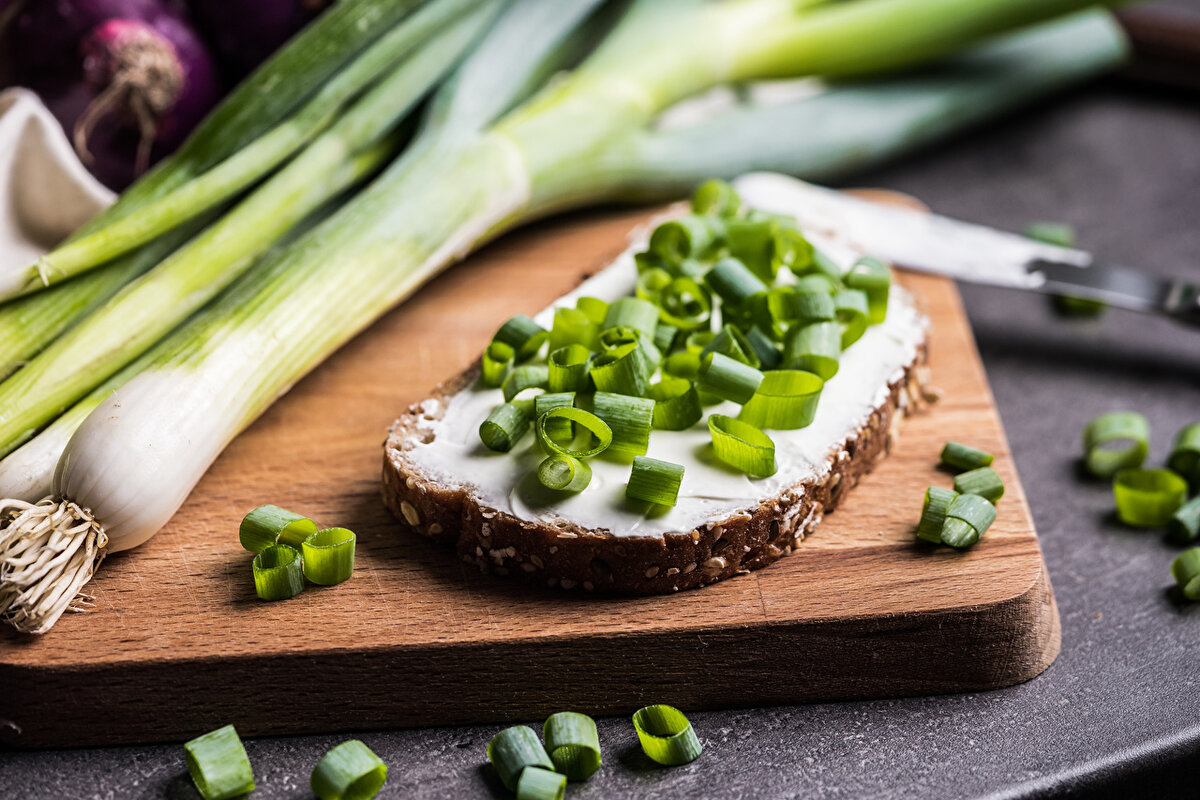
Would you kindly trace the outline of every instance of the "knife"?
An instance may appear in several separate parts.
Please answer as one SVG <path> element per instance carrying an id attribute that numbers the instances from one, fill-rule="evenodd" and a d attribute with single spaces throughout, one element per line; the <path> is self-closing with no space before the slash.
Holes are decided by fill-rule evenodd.
<path id="1" fill-rule="evenodd" d="M 750 205 L 764 210 L 794 216 L 802 229 L 904 268 L 948 276 L 961 281 L 1098 300 L 1120 308 L 1163 315 L 1179 321 L 1200 325 L 1200 289 L 1195 285 L 1103 261 L 1084 251 L 1041 243 L 1019 235 L 908 208 L 878 204 L 778 174 L 753 172 L 738 179 L 734 185 Z"/>

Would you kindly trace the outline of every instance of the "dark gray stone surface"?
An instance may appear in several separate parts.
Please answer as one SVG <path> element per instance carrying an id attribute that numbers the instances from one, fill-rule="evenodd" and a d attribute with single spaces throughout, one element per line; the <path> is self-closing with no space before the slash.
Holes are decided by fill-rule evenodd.
<path id="1" fill-rule="evenodd" d="M 607 765 L 589 784 L 568 789 L 572 798 L 714 797 L 719 798 L 839 798 L 1200 797 L 1200 609 L 1175 602 L 1168 567 L 1176 551 L 1153 533 L 1126 530 L 1110 520 L 1110 489 L 1078 478 L 1074 465 L 1080 429 L 1094 415 L 1117 407 L 1141 410 L 1153 423 L 1153 461 L 1164 459 L 1173 432 L 1200 416 L 1200 332 L 1117 311 L 1087 322 L 1058 319 L 1039 296 L 967 286 L 963 292 L 1034 514 L 1059 604 L 1063 627 L 1062 655 L 1045 674 L 1023 686 L 982 694 L 708 713 L 691 716 L 707 750 L 699 762 L 669 771 L 645 762 L 627 719 L 600 720 Z M 1200 278 L 1200 115 L 1196 103 L 1105 85 L 1091 88 L 857 182 L 911 191 L 942 212 L 1019 231 L 1029 220 L 1064 220 L 1077 226 L 1082 244 L 1115 259 L 1167 274 Z M 178 745 L 32 752 L 0 751 L 0 798 L 195 798 Z M 486 742 L 497 726 L 362 733 L 392 769 L 383 797 L 507 797 L 483 766 Z M 252 740 L 247 746 L 258 775 L 260 800 L 307 797 L 307 773 L 322 753 L 345 735 Z"/>

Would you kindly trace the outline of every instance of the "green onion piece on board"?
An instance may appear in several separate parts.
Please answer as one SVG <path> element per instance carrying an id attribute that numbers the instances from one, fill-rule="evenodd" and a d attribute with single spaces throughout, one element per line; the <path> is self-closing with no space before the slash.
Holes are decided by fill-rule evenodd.
<path id="1" fill-rule="evenodd" d="M 569 407 L 556 407 L 538 417 L 536 427 L 538 440 L 547 455 L 564 455 L 579 459 L 590 457 L 599 454 L 611 446 L 614 440 L 614 432 L 606 422 L 596 414 L 579 408 Z M 564 419 L 590 433 L 594 440 L 587 448 L 577 449 L 573 443 L 563 444 L 551 437 L 557 419 Z"/>
<path id="2" fill-rule="evenodd" d="M 1142 466 L 1148 451 L 1149 427 L 1147 420 L 1141 414 L 1127 411 L 1116 411 L 1100 415 L 1089 422 L 1083 432 L 1083 445 L 1086 466 L 1093 475 L 1103 478 L 1113 477 L 1119 470 Z"/>
<path id="3" fill-rule="evenodd" d="M 739 328 L 731 324 L 725 324 L 700 352 L 702 360 L 709 353 L 720 353 L 742 363 L 757 369 L 760 365 L 756 354 Z"/>
<path id="4" fill-rule="evenodd" d="M 1168 524 L 1168 533 L 1171 539 L 1177 543 L 1184 544 L 1192 542 L 1200 537 L 1200 497 L 1196 497 L 1183 505 L 1174 513 Z"/>
<path id="5" fill-rule="evenodd" d="M 252 570 L 257 595 L 261 599 L 270 601 L 287 599 L 300 593 L 305 586 L 300 553 L 294 548 L 284 545 L 271 545 L 255 555 L 252 564 Z"/>
<path id="6" fill-rule="evenodd" d="M 593 322 L 598 325 L 602 325 L 607 315 L 609 305 L 606 301 L 593 297 L 583 296 L 576 299 L 576 309 L 583 313 Z"/>
<path id="7" fill-rule="evenodd" d="M 204 800 L 226 800 L 248 793 L 256 787 L 250 762 L 240 738 L 231 724 L 190 740 L 184 746 L 188 770 L 197 789 Z"/>
<path id="8" fill-rule="evenodd" d="M 567 777 L 559 773 L 536 766 L 529 766 L 522 771 L 517 783 L 516 800 L 564 800 Z"/>
<path id="9" fill-rule="evenodd" d="M 586 391 L 589 386 L 589 376 L 591 352 L 587 347 L 581 344 L 570 344 L 553 350 L 548 356 L 548 379 L 547 390 L 551 393 Z"/>
<path id="10" fill-rule="evenodd" d="M 492 341 L 485 350 L 481 360 L 481 378 L 484 385 L 491 388 L 500 387 L 514 366 L 515 360 L 515 352 L 511 346 L 503 342 Z"/>
<path id="11" fill-rule="evenodd" d="M 786 368 L 808 371 L 816 374 L 826 381 L 834 377 L 839 369 L 842 335 L 841 326 L 835 322 L 817 322 L 789 330 L 785 346 L 783 362 Z"/>
<path id="12" fill-rule="evenodd" d="M 376 796 L 386 781 L 388 767 L 375 753 L 360 740 L 349 740 L 333 748 L 322 757 L 311 774 L 310 785 L 312 792 L 321 800 L 368 800 Z"/>
<path id="13" fill-rule="evenodd" d="M 655 401 L 652 420 L 653 427 L 664 430 L 684 430 L 693 426 L 702 419 L 703 413 L 699 395 L 691 381 L 684 378 L 678 378 L 667 375 L 657 383 L 651 385 L 646 396 Z"/>
<path id="14" fill-rule="evenodd" d="M 523 437 L 529 426 L 533 412 L 533 401 L 519 401 L 500 404 L 495 407 L 480 426 L 479 431 L 480 439 L 488 449 L 498 452 L 508 452 Z"/>
<path id="15" fill-rule="evenodd" d="M 782 362 L 782 354 L 779 348 L 768 334 L 764 333 L 756 324 L 745 333 L 745 340 L 753 351 L 759 362 L 760 367 L 765 370 L 773 370 L 778 368 Z"/>
<path id="16" fill-rule="evenodd" d="M 1074 247 L 1076 239 L 1076 234 L 1074 229 L 1071 225 L 1064 223 L 1044 221 L 1030 223 L 1026 228 L 1025 233 L 1026 237 L 1041 242 L 1061 247 Z"/>
<path id="17" fill-rule="evenodd" d="M 868 300 L 865 292 L 857 289 L 844 289 L 837 292 L 832 298 L 835 308 L 837 322 L 842 326 L 841 339 L 841 349 L 845 350 L 860 339 L 867 329 L 869 321 Z"/>
<path id="18" fill-rule="evenodd" d="M 675 506 L 678 494 L 685 470 L 682 465 L 643 456 L 636 456 L 633 460 L 632 468 L 626 491 L 627 497 L 665 506 Z"/>
<path id="19" fill-rule="evenodd" d="M 243 519 L 239 527 L 239 538 L 243 547 L 250 552 L 258 553 L 277 543 L 284 544 L 298 548 L 303 539 L 317 530 L 316 524 L 310 519 L 273 505 L 264 505 L 250 511 Z"/>
<path id="20" fill-rule="evenodd" d="M 740 305 L 752 296 L 767 289 L 766 284 L 742 262 L 735 258 L 722 258 L 704 274 L 704 282 L 725 304 L 735 307 Z"/>
<path id="21" fill-rule="evenodd" d="M 754 426 L 728 416 L 713 414 L 708 417 L 708 424 L 715 454 L 719 460 L 754 477 L 767 477 L 774 474 L 777 470 L 774 444 L 770 437 Z"/>
<path id="22" fill-rule="evenodd" d="M 1174 515 L 1187 500 L 1188 484 L 1182 477 L 1167 469 L 1125 469 L 1116 474 L 1113 484 L 1114 499 L 1118 516 L 1125 524 L 1136 527 L 1154 528 L 1166 526 Z"/>
<path id="23" fill-rule="evenodd" d="M 869 323 L 873 325 L 883 322 L 886 317 L 890 287 L 892 279 L 891 272 L 887 265 L 877 259 L 865 257 L 858 260 L 843 277 L 843 281 L 847 287 L 862 291 L 866 294 L 869 310 Z"/>
<path id="24" fill-rule="evenodd" d="M 582 491 L 589 485 L 592 475 L 592 471 L 589 465 L 583 461 L 571 456 L 557 454 L 548 457 L 542 461 L 538 468 L 537 473 L 539 482 L 548 489 L 571 493 L 577 493 Z"/>
<path id="25" fill-rule="evenodd" d="M 563 407 L 570 407 L 574 405 L 576 395 L 575 392 L 556 392 L 540 394 L 533 399 L 534 418 L 539 419 L 551 409 Z M 573 427 L 570 420 L 562 417 L 557 417 L 548 421 L 545 427 L 546 434 L 554 440 L 570 440 L 573 436 Z"/>
<path id="26" fill-rule="evenodd" d="M 601 767 L 602 759 L 597 728 L 593 719 L 586 715 L 574 712 L 560 712 L 552 715 L 544 722 L 543 733 L 545 747 L 557 771 L 572 781 L 585 781 Z"/>
<path id="27" fill-rule="evenodd" d="M 994 505 L 981 496 L 972 494 L 960 494 L 952 500 L 946 511 L 946 518 L 940 535 L 943 543 L 956 548 L 965 548 L 976 544 L 996 518 L 996 510 Z"/>
<path id="28" fill-rule="evenodd" d="M 692 277 L 681 276 L 673 279 L 669 285 L 663 289 L 659 297 L 660 313 L 660 321 L 682 330 L 691 331 L 707 326 L 710 322 L 712 310 L 712 300 L 707 290 Z"/>
<path id="29" fill-rule="evenodd" d="M 952 490 L 932 486 L 927 488 L 924 499 L 920 520 L 917 527 L 916 536 L 922 540 L 938 544 L 942 543 L 942 533 L 949 507 L 958 494 Z"/>
<path id="30" fill-rule="evenodd" d="M 737 418 L 758 428 L 782 430 L 799 429 L 810 425 L 815 417 L 824 383 L 816 374 L 795 370 L 773 370 L 763 374 L 762 380 L 752 397 L 746 402 Z"/>
<path id="31" fill-rule="evenodd" d="M 954 478 L 954 488 L 958 493 L 978 495 L 993 503 L 1002 498 L 1005 490 L 1004 483 L 998 474 L 990 467 L 981 467 L 961 473 Z"/>
<path id="32" fill-rule="evenodd" d="M 597 391 L 593 397 L 593 410 L 596 416 L 605 422 L 611 430 L 612 439 L 608 450 L 609 454 L 621 460 L 629 460 L 636 456 L 646 454 L 652 426 L 655 401 L 648 398 L 626 396 L 607 392 Z"/>
<path id="33" fill-rule="evenodd" d="M 351 578 L 354 568 L 356 537 L 354 533 L 344 528 L 327 528 L 314 533 L 303 542 L 304 574 L 309 581 L 319 585 L 334 585 Z"/>
<path id="34" fill-rule="evenodd" d="M 656 329 L 660 313 L 658 306 L 651 302 L 634 297 L 623 297 L 612 302 L 609 306 L 602 326 L 602 330 L 618 327 L 628 327 L 639 331 L 643 337 L 652 340 Z"/>
<path id="35" fill-rule="evenodd" d="M 691 206 L 694 213 L 699 214 L 710 214 L 722 217 L 736 216 L 741 208 L 741 200 L 735 189 L 728 182 L 717 179 L 710 179 L 700 184 L 693 193 L 691 199 Z"/>
<path id="36" fill-rule="evenodd" d="M 1175 558 L 1171 566 L 1171 572 L 1181 590 L 1184 597 L 1190 600 L 1200 600 L 1200 546 L 1185 551 Z"/>
<path id="37" fill-rule="evenodd" d="M 1175 437 L 1170 455 L 1168 459 L 1168 467 L 1185 478 L 1194 485 L 1200 485 L 1200 422 L 1189 424 L 1179 431 Z"/>
<path id="38" fill-rule="evenodd" d="M 673 325 L 661 321 L 656 328 L 653 340 L 655 347 L 661 352 L 669 352 L 672 348 L 680 329 Z"/>
<path id="39" fill-rule="evenodd" d="M 574 308 L 560 307 L 555 310 L 549 337 L 549 350 L 553 352 L 569 345 L 580 345 L 590 349 L 598 349 L 598 339 L 600 328 L 600 323 L 590 318 L 585 312 Z"/>
<path id="40" fill-rule="evenodd" d="M 538 767 L 552 771 L 555 767 L 534 730 L 526 726 L 514 726 L 501 731 L 490 740 L 487 750 L 488 759 L 492 763 L 505 787 L 511 791 L 515 791 L 522 772 L 528 767 Z"/>
<path id="41" fill-rule="evenodd" d="M 698 388 L 702 391 L 739 404 L 747 403 L 763 381 L 763 373 L 753 367 L 718 352 L 709 352 L 702 357 L 698 379 Z"/>
<path id="42" fill-rule="evenodd" d="M 778 224 L 774 219 L 755 218 L 729 219 L 725 224 L 726 242 L 731 256 L 739 260 L 764 283 L 774 283 L 777 276 L 779 263 L 775 258 L 775 247 Z"/>
<path id="43" fill-rule="evenodd" d="M 522 392 L 528 389 L 547 389 L 549 384 L 549 367 L 544 364 L 525 364 L 517 367 L 511 371 L 502 384 L 502 392 L 506 402 L 511 402 Z"/>
<path id="44" fill-rule="evenodd" d="M 941 463 L 953 468 L 964 470 L 976 469 L 980 467 L 990 466 L 993 462 L 994 458 L 992 454 L 967 445 L 952 441 L 947 441 L 942 450 L 940 456 Z"/>
<path id="45" fill-rule="evenodd" d="M 693 762 L 702 753 L 702 746 L 686 716 L 675 708 L 665 705 L 651 705 L 638 710 L 633 716 L 633 723 L 643 750 L 649 758 L 664 766 L 677 766 Z"/>
<path id="46" fill-rule="evenodd" d="M 659 225 L 652 233 L 648 245 L 648 250 L 670 265 L 677 265 L 686 259 L 703 257 L 718 241 L 718 222 L 708 217 L 694 214 L 667 221 Z"/>
<path id="47" fill-rule="evenodd" d="M 522 362 L 536 355 L 548 337 L 548 332 L 526 315 L 517 315 L 512 317 L 504 323 L 493 337 L 493 341 L 503 342 L 512 348 L 517 362 Z"/>

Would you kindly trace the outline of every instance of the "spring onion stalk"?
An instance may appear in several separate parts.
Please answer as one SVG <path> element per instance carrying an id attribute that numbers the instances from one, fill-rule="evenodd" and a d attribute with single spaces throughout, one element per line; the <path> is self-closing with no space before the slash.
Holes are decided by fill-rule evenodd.
<path id="1" fill-rule="evenodd" d="M 514 792 L 521 775 L 527 768 L 532 767 L 553 771 L 554 765 L 535 732 L 527 726 L 514 726 L 501 731 L 490 740 L 487 750 L 488 759 L 492 764 L 505 787 Z"/>
<path id="2" fill-rule="evenodd" d="M 349 740 L 333 748 L 322 757 L 311 774 L 310 789 L 321 800 L 368 800 L 376 796 L 386 781 L 387 765 L 361 740 Z"/>
<path id="3" fill-rule="evenodd" d="M 926 491 L 920 519 L 916 531 L 916 536 L 925 541 L 940 544 L 942 540 L 942 531 L 945 524 L 947 512 L 951 504 L 958 495 L 955 491 L 939 487 L 929 486 Z"/>
<path id="4" fill-rule="evenodd" d="M 995 506 L 985 498 L 974 494 L 959 494 L 947 506 L 940 540 L 945 544 L 959 549 L 974 546 L 994 521 L 997 514 Z"/>
<path id="5" fill-rule="evenodd" d="M 305 576 L 302 568 L 301 555 L 294 547 L 273 544 L 256 553 L 252 563 L 252 572 L 257 595 L 261 599 L 270 601 L 288 599 L 300 593 L 305 588 Z"/>
<path id="6" fill-rule="evenodd" d="M 684 714 L 671 706 L 653 705 L 637 710 L 632 719 L 643 751 L 653 760 L 666 766 L 677 766 L 689 763 L 699 757 L 703 748 L 690 723 Z"/>
<path id="7" fill-rule="evenodd" d="M 961 494 L 972 494 L 981 496 L 994 504 L 1003 496 L 1005 489 L 1002 479 L 991 467 L 981 467 L 958 474 L 954 479 L 954 490 Z"/>
<path id="8" fill-rule="evenodd" d="M 356 535 L 351 531 L 344 528 L 326 528 L 311 534 L 303 540 L 302 547 L 304 576 L 313 583 L 327 586 L 337 584 L 349 579 L 353 574 L 356 540 Z"/>
<path id="9" fill-rule="evenodd" d="M 414 143 L 412 151 L 268 268 L 248 274 L 169 340 L 173 350 L 124 385 L 119 406 L 107 400 L 81 424 L 60 460 L 53 496 L 28 508 L 8 507 L 0 544 L 4 616 L 24 629 L 45 631 L 69 605 L 103 553 L 137 545 L 164 525 L 223 447 L 296 380 L 454 259 L 521 222 L 603 196 L 604 180 L 589 179 L 581 165 L 598 163 L 604 148 L 652 122 L 667 106 L 719 83 L 806 73 L 836 75 L 902 66 L 970 44 L 985 35 L 1083 7 L 1083 0 L 1019 0 L 985 5 L 972 0 L 865 0 L 806 11 L 799 3 L 774 0 L 710 3 L 699 0 L 640 0 L 582 64 L 481 130 Z M 36 577 L 8 570 L 26 549 L 48 558 L 58 547 L 73 553 Z M 508 13 L 523 15 L 538 0 L 518 0 Z M 509 73 L 512 84 L 525 86 L 530 74 Z M 495 58 L 491 73 L 506 68 L 505 58 Z M 929 19 L 947 20 L 945 25 L 914 24 Z M 155 462 L 134 453 L 158 452 Z M 524 53 L 514 61 L 534 62 Z"/>
<path id="10" fill-rule="evenodd" d="M 301 543 L 311 535 L 317 532 L 318 528 L 312 520 L 274 505 L 262 505 L 246 514 L 239 526 L 239 540 L 243 548 L 253 553 L 258 553 L 276 544 L 283 544 L 299 550 Z"/>
<path id="11" fill-rule="evenodd" d="M 1124 469 L 1117 473 L 1113 482 L 1114 501 L 1119 519 L 1126 524 L 1134 527 L 1155 528 L 1168 525 L 1174 515 L 1187 500 L 1188 490 L 1187 482 L 1177 474 L 1167 469 Z"/>
<path id="12" fill-rule="evenodd" d="M 991 454 L 968 445 L 953 441 L 947 441 L 940 454 L 940 462 L 945 465 L 959 470 L 969 470 L 991 466 L 995 457 Z"/>
<path id="13" fill-rule="evenodd" d="M 234 726 L 228 725 L 189 741 L 184 746 L 188 770 L 197 789 L 204 800 L 227 800 L 248 793 L 255 788 L 254 776 L 247 754 Z"/>
<path id="14" fill-rule="evenodd" d="M 532 404 L 529 400 L 522 402 L 506 402 L 493 409 L 481 425 L 479 431 L 480 439 L 488 449 L 498 452 L 508 452 L 527 433 L 533 412 Z"/>
<path id="15" fill-rule="evenodd" d="M 683 465 L 643 456 L 635 456 L 626 492 L 627 497 L 669 507 L 675 505 L 685 469 Z"/>
<path id="16" fill-rule="evenodd" d="M 602 759 L 597 728 L 594 720 L 589 716 L 575 712 L 558 712 L 548 717 L 543 726 L 545 747 L 557 771 L 572 781 L 585 781 L 601 767 Z"/>

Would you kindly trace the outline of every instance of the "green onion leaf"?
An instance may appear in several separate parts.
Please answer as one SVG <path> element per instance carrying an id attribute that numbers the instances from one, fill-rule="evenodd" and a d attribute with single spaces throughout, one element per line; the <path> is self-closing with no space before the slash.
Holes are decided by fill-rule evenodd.
<path id="1" fill-rule="evenodd" d="M 251 765 L 243 745 L 233 725 L 228 725 L 191 740 L 184 745 L 188 770 L 197 789 L 204 800 L 225 800 L 248 793 L 256 787 Z"/>
<path id="2" fill-rule="evenodd" d="M 548 457 L 542 461 L 538 468 L 537 473 L 539 482 L 548 489 L 565 492 L 576 493 L 583 491 L 589 485 L 592 475 L 592 470 L 586 462 L 567 455 L 556 454 Z"/>
<path id="3" fill-rule="evenodd" d="M 504 323 L 493 337 L 493 341 L 503 342 L 512 348 L 517 362 L 521 362 L 529 359 L 536 355 L 548 337 L 548 332 L 526 315 L 517 315 L 512 317 Z"/>
<path id="4" fill-rule="evenodd" d="M 661 352 L 669 352 L 673 347 L 675 340 L 679 333 L 679 328 L 664 322 L 660 322 L 656 328 L 653 340 L 655 347 Z"/>
<path id="5" fill-rule="evenodd" d="M 917 537 L 926 541 L 939 544 L 942 542 L 942 533 L 945 523 L 947 512 L 952 502 L 958 495 L 955 491 L 939 487 L 929 486 L 926 491 L 920 519 L 916 533 Z"/>
<path id="6" fill-rule="evenodd" d="M 539 395 L 533 399 L 534 418 L 539 419 L 546 413 L 555 408 L 573 406 L 575 401 L 575 392 L 554 392 Z M 571 421 L 561 416 L 548 421 L 545 427 L 547 435 L 555 440 L 570 440 L 573 435 L 573 427 Z"/>
<path id="7" fill-rule="evenodd" d="M 652 340 L 657 326 L 660 312 L 658 306 L 651 302 L 634 297 L 623 297 L 612 302 L 609 306 L 602 326 L 602 330 L 618 327 L 632 328 L 640 332 L 643 337 Z"/>
<path id="8" fill-rule="evenodd" d="M 1083 446 L 1086 466 L 1093 475 L 1104 478 L 1111 477 L 1123 469 L 1139 467 L 1144 461 L 1148 451 L 1149 425 L 1143 415 L 1127 411 L 1117 411 L 1100 415 L 1089 422 L 1083 431 Z"/>
<path id="9" fill-rule="evenodd" d="M 633 716 L 633 723 L 643 750 L 649 758 L 664 766 L 677 766 L 689 763 L 699 757 L 702 751 L 702 746 L 686 716 L 675 708 L 665 705 L 651 705 L 638 710 Z"/>
<path id="10" fill-rule="evenodd" d="M 602 760 L 597 728 L 593 719 L 586 715 L 574 712 L 559 712 L 550 716 L 544 724 L 543 731 L 545 746 L 556 770 L 571 781 L 585 781 L 601 767 Z"/>
<path id="11" fill-rule="evenodd" d="M 744 404 L 749 401 L 763 380 L 763 373 L 753 367 L 718 352 L 709 352 L 701 358 L 698 385 L 700 390 L 732 402 Z"/>
<path id="12" fill-rule="evenodd" d="M 1114 477 L 1113 490 L 1117 513 L 1122 522 L 1132 526 L 1149 528 L 1166 526 L 1187 499 L 1188 485 L 1182 477 L 1167 469 L 1124 469 Z"/>
<path id="13" fill-rule="evenodd" d="M 649 252 L 656 255 L 668 264 L 676 265 L 689 258 L 702 258 L 719 242 L 719 224 L 713 218 L 693 214 L 664 222 L 657 227 L 651 235 L 648 246 Z"/>
<path id="14" fill-rule="evenodd" d="M 691 331 L 708 326 L 711 319 L 712 301 L 708 291 L 692 277 L 682 276 L 673 279 L 659 294 L 660 318 L 662 322 L 682 330 Z"/>
<path id="15" fill-rule="evenodd" d="M 775 281 L 780 263 L 775 259 L 775 248 L 778 229 L 778 224 L 774 219 L 729 219 L 726 223 L 726 240 L 731 256 L 738 260 L 763 282 L 769 284 Z"/>
<path id="16" fill-rule="evenodd" d="M 333 748 L 322 757 L 311 774 L 310 785 L 312 792 L 321 800 L 367 800 L 376 796 L 386 781 L 387 766 L 372 750 L 359 740 L 349 740 Z"/>
<path id="17" fill-rule="evenodd" d="M 589 389 L 591 351 L 583 344 L 569 344 L 552 351 L 548 358 L 548 375 L 547 390 L 552 393 L 584 391 Z"/>
<path id="18" fill-rule="evenodd" d="M 505 787 L 511 791 L 515 791 L 522 772 L 528 767 L 540 767 L 546 770 L 553 770 L 554 766 L 534 731 L 527 726 L 514 726 L 501 731 L 490 740 L 487 750 L 488 759 L 492 763 Z"/>
<path id="19" fill-rule="evenodd" d="M 837 322 L 818 322 L 791 329 L 788 333 L 784 353 L 784 364 L 786 368 L 813 372 L 826 381 L 835 376 L 838 370 L 841 352 L 842 330 Z"/>
<path id="20" fill-rule="evenodd" d="M 593 412 L 611 428 L 612 437 L 608 452 L 619 459 L 626 460 L 646 453 L 651 431 L 655 401 L 647 398 L 627 396 L 597 390 L 593 397 Z"/>
<path id="21" fill-rule="evenodd" d="M 965 470 L 969 470 L 992 465 L 994 459 L 994 455 L 967 445 L 952 441 L 946 441 L 940 455 L 940 462 L 950 467 Z"/>
<path id="22" fill-rule="evenodd" d="M 691 198 L 691 206 L 694 213 L 699 214 L 710 214 L 722 217 L 736 217 L 741 207 L 741 200 L 735 189 L 725 181 L 717 179 L 709 179 L 700 184 L 694 192 Z"/>
<path id="23" fill-rule="evenodd" d="M 600 330 L 600 323 L 592 319 L 584 312 L 578 309 L 560 307 L 555 310 L 551 330 L 549 334 L 549 350 L 553 352 L 570 345 L 580 345 L 591 350 L 598 349 L 598 338 Z"/>
<path id="24" fill-rule="evenodd" d="M 757 369 L 760 365 L 756 353 L 737 326 L 726 324 L 708 343 L 701 351 L 700 355 L 702 360 L 710 353 L 720 353 L 732 359 Z"/>
<path id="25" fill-rule="evenodd" d="M 991 467 L 981 467 L 961 473 L 954 478 L 954 489 L 961 494 L 969 494 L 978 495 L 994 503 L 1003 497 L 1005 489 L 1002 479 Z"/>
<path id="26" fill-rule="evenodd" d="M 559 773 L 536 766 L 529 766 L 522 771 L 517 783 L 516 792 L 516 800 L 563 800 L 565 793 L 567 777 Z"/>
<path id="27" fill-rule="evenodd" d="M 633 460 L 632 468 L 626 491 L 627 497 L 665 506 L 675 506 L 684 471 L 684 466 L 644 456 L 636 456 Z"/>
<path id="28" fill-rule="evenodd" d="M 754 477 L 767 477 L 774 474 L 777 470 L 774 444 L 770 437 L 754 426 L 728 416 L 713 414 L 708 417 L 708 424 L 715 454 L 721 461 Z"/>
<path id="29" fill-rule="evenodd" d="M 493 341 L 485 350 L 481 362 L 481 379 L 484 386 L 495 388 L 500 386 L 513 368 L 515 361 L 515 352 L 511 346 L 503 342 Z"/>
<path id="30" fill-rule="evenodd" d="M 841 340 L 841 347 L 843 351 L 860 339 L 867 329 L 869 317 L 867 296 L 865 292 L 857 289 L 844 289 L 837 292 L 832 298 L 835 308 L 836 319 L 842 327 Z"/>
<path id="31" fill-rule="evenodd" d="M 831 258 L 821 251 L 814 248 L 812 259 L 808 267 L 799 278 L 796 288 L 817 290 L 832 293 L 843 285 L 843 275 L 840 266 Z"/>
<path id="32" fill-rule="evenodd" d="M 538 417 L 536 426 L 538 440 L 547 455 L 564 455 L 579 459 L 590 457 L 596 455 L 610 447 L 614 440 L 614 433 L 607 423 L 596 414 L 579 408 L 569 407 L 555 407 Z M 596 440 L 589 447 L 581 448 L 576 447 L 574 442 L 563 444 L 551 437 L 555 427 L 555 421 L 561 418 L 567 420 L 590 434 Z"/>
<path id="33" fill-rule="evenodd" d="M 1189 424 L 1179 431 L 1175 437 L 1170 455 L 1168 459 L 1168 467 L 1182 476 L 1195 486 L 1200 484 L 1200 422 Z"/>
<path id="34" fill-rule="evenodd" d="M 723 258 L 704 274 L 704 282 L 725 304 L 735 307 L 741 305 L 749 298 L 757 293 L 766 291 L 767 285 L 741 261 L 735 258 Z"/>
<path id="35" fill-rule="evenodd" d="M 354 568 L 356 537 L 354 533 L 344 528 L 329 528 L 320 530 L 308 537 L 302 545 L 304 560 L 303 571 L 308 580 L 319 585 L 334 585 L 351 578 Z"/>
<path id="36" fill-rule="evenodd" d="M 758 428 L 782 430 L 803 428 L 811 424 L 815 416 L 824 382 L 819 376 L 809 372 L 794 370 L 775 370 L 764 373 L 762 380 L 754 394 L 745 404 L 737 418 Z"/>
<path id="37" fill-rule="evenodd" d="M 1172 574 L 1181 590 L 1184 597 L 1190 600 L 1200 600 L 1200 546 L 1185 551 L 1175 558 L 1171 566 Z"/>
<path id="38" fill-rule="evenodd" d="M 635 294 L 637 298 L 658 304 L 661 293 L 671 282 L 673 278 L 669 271 L 659 266 L 652 266 L 639 271 L 636 282 Z"/>
<path id="39" fill-rule="evenodd" d="M 655 401 L 653 412 L 653 427 L 665 430 L 684 430 L 698 423 L 703 415 L 699 394 L 689 379 L 667 376 L 649 387 L 647 396 Z"/>
<path id="40" fill-rule="evenodd" d="M 589 374 L 598 391 L 635 396 L 645 395 L 657 365 L 657 349 L 650 345 L 639 335 L 636 341 L 625 343 L 601 353 L 592 360 L 589 370 Z"/>
<path id="41" fill-rule="evenodd" d="M 549 385 L 549 367 L 544 364 L 530 364 L 517 367 L 511 371 L 502 384 L 502 392 L 506 402 L 511 402 L 522 392 L 528 389 L 547 389 Z"/>
<path id="42" fill-rule="evenodd" d="M 946 511 L 946 518 L 940 535 L 943 543 L 956 548 L 965 548 L 975 545 L 994 521 L 997 513 L 994 505 L 981 496 L 973 494 L 960 494 L 951 501 Z"/>
<path id="43" fill-rule="evenodd" d="M 498 452 L 508 452 L 524 435 L 527 430 L 533 414 L 533 401 L 518 401 L 505 403 L 496 406 L 480 426 L 479 431 L 480 439 L 488 449 Z"/>
<path id="44" fill-rule="evenodd" d="M 1200 497 L 1196 497 L 1183 505 L 1174 513 L 1168 524 L 1168 533 L 1171 539 L 1180 544 L 1190 543 L 1200 537 Z"/>
<path id="45" fill-rule="evenodd" d="M 843 281 L 847 287 L 862 291 L 866 294 L 869 310 L 869 323 L 873 325 L 883 322 L 886 317 L 890 287 L 892 280 L 891 272 L 887 265 L 877 259 L 865 257 L 858 260 L 843 277 Z"/>
<path id="46" fill-rule="evenodd" d="M 290 598 L 300 593 L 305 587 L 300 553 L 292 547 L 285 545 L 271 545 L 255 555 L 252 564 L 252 570 L 257 595 L 261 599 L 270 601 Z"/>
<path id="47" fill-rule="evenodd" d="M 745 334 L 745 340 L 753 351 L 762 369 L 767 370 L 777 369 L 782 362 L 782 354 L 778 347 L 766 333 L 755 324 Z"/>
<path id="48" fill-rule="evenodd" d="M 698 376 L 700 368 L 700 359 L 698 353 L 686 350 L 671 354 L 663 361 L 662 368 L 664 375 L 691 380 Z"/>
<path id="49" fill-rule="evenodd" d="M 250 511 L 243 519 L 239 528 L 239 538 L 243 547 L 250 552 L 258 553 L 277 543 L 285 544 L 297 548 L 304 538 L 317 530 L 316 524 L 310 519 L 273 505 L 264 505 Z"/>
<path id="50" fill-rule="evenodd" d="M 584 296 L 580 297 L 576 300 L 576 309 L 583 313 L 593 322 L 599 326 L 603 324 L 608 312 L 609 305 L 606 301 L 593 297 Z"/>

